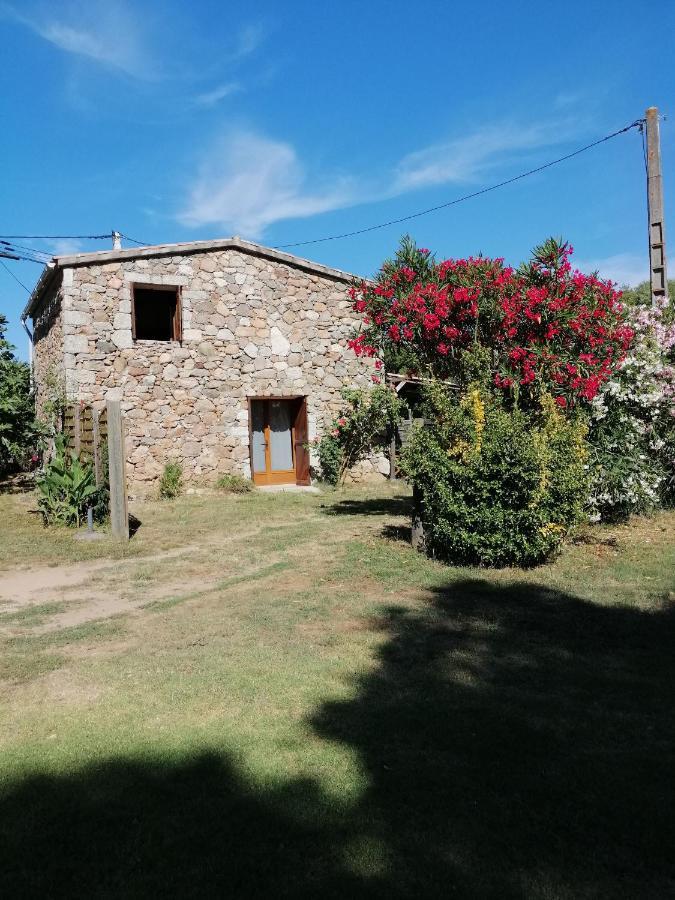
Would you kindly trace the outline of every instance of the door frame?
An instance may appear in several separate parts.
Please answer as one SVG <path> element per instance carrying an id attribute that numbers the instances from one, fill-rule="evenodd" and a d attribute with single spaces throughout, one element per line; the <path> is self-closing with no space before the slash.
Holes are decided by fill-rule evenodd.
<path id="1" fill-rule="evenodd" d="M 306 484 L 299 471 L 300 464 L 298 448 L 296 441 L 296 424 L 298 415 L 302 415 L 304 419 L 304 432 L 307 433 L 306 410 L 307 395 L 282 396 L 283 395 L 251 395 L 247 396 L 248 412 L 249 440 L 249 453 L 251 476 L 254 484 L 262 486 L 286 484 Z M 253 461 L 253 430 L 252 403 L 257 402 L 267 403 L 271 401 L 282 401 L 291 404 L 291 440 L 293 469 L 273 471 L 271 465 L 269 436 L 267 436 L 265 452 L 266 460 L 266 471 L 262 473 L 256 473 Z M 269 414 L 266 414 L 266 433 L 269 429 Z"/>

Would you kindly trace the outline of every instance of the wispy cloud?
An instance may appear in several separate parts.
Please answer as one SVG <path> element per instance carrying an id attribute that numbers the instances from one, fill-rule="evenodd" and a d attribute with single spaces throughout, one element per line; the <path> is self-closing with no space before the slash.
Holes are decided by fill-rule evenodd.
<path id="1" fill-rule="evenodd" d="M 58 256 L 73 255 L 79 253 L 84 252 L 84 247 L 80 242 L 70 239 L 55 239 L 53 240 L 47 240 L 45 243 L 54 256 Z"/>
<path id="2" fill-rule="evenodd" d="M 450 183 L 464 183 L 477 181 L 488 172 L 511 161 L 515 157 L 522 158 L 526 153 L 559 143 L 569 137 L 570 129 L 569 124 L 557 122 L 532 125 L 523 127 L 512 123 L 484 127 L 460 138 L 434 145 L 407 155 L 398 164 L 392 186 L 392 192 L 396 194 L 419 188 Z"/>
<path id="3" fill-rule="evenodd" d="M 347 180 L 338 180 L 325 189 L 309 189 L 305 172 L 292 146 L 248 132 L 237 132 L 223 138 L 212 148 L 202 164 L 190 191 L 186 207 L 176 218 L 188 226 L 216 225 L 230 232 L 241 232 L 250 236 L 258 236 L 268 225 L 280 220 L 309 216 L 355 203 L 355 197 Z"/>
<path id="4" fill-rule="evenodd" d="M 627 253 L 621 253 L 601 258 L 582 260 L 574 260 L 575 267 L 585 272 L 593 272 L 598 271 L 601 277 L 613 280 L 621 286 L 628 286 L 633 287 L 649 278 L 649 265 L 646 255 Z"/>
<path id="5" fill-rule="evenodd" d="M 238 61 L 251 54 L 256 51 L 263 41 L 265 37 L 265 29 L 261 23 L 247 24 L 239 31 L 235 48 L 229 57 L 231 61 Z"/>
<path id="6" fill-rule="evenodd" d="M 90 0 L 86 3 L 78 2 L 32 6 L 28 12 L 24 7 L 20 9 L 6 3 L 0 4 L 0 15 L 25 27 L 64 52 L 88 59 L 100 65 L 121 71 L 125 74 L 152 80 L 160 75 L 158 63 L 153 57 L 144 39 L 138 17 L 120 0 L 114 3 L 105 3 L 100 0 Z"/>
<path id="7" fill-rule="evenodd" d="M 324 175 L 317 185 L 306 171 L 293 147 L 289 144 L 249 132 L 232 132 L 221 138 L 208 150 L 190 187 L 188 200 L 178 218 L 183 224 L 194 226 L 214 225 L 255 237 L 276 221 L 313 215 L 366 202 L 377 202 L 431 186 L 480 182 L 492 172 L 543 148 L 562 142 L 571 136 L 573 127 L 560 121 L 522 127 L 512 124 L 486 127 L 457 139 L 433 145 L 406 155 L 389 171 L 374 177 L 351 175 L 330 178 Z"/>
<path id="8" fill-rule="evenodd" d="M 197 95 L 194 99 L 194 103 L 199 106 L 208 107 L 212 107 L 216 105 L 221 101 L 231 95 L 240 92 L 244 88 L 237 82 L 228 82 L 216 87 L 209 91 Z"/>

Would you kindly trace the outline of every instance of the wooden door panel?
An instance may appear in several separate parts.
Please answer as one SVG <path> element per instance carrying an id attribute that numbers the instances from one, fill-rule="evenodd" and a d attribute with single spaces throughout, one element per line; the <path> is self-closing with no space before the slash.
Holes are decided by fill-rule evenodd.
<path id="1" fill-rule="evenodd" d="M 310 485 L 310 456 L 307 447 L 309 438 L 307 416 L 307 407 L 306 398 L 300 398 L 296 403 L 294 422 L 295 466 L 297 484 L 302 485 Z"/>
<path id="2" fill-rule="evenodd" d="M 254 484 L 264 485 L 296 483 L 301 484 L 309 484 L 309 455 L 305 447 L 307 440 L 307 424 L 305 398 L 284 399 L 278 398 L 249 398 L 249 428 L 251 468 Z M 288 423 L 290 431 L 288 452 L 283 445 L 285 411 L 280 410 L 278 406 L 272 404 L 284 404 L 288 412 Z M 275 468 L 281 462 L 291 464 L 288 468 Z"/>

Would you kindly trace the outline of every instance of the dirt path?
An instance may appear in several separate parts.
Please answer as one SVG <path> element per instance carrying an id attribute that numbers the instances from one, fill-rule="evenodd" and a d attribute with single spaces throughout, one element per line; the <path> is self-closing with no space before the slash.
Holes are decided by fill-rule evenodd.
<path id="1" fill-rule="evenodd" d="M 206 541 L 148 555 L 128 557 L 120 560 L 105 559 L 61 565 L 14 569 L 0 573 L 0 634 L 41 634 L 126 614 L 139 614 L 144 607 L 166 603 L 170 606 L 217 590 L 230 591 L 251 580 L 270 581 L 307 581 L 287 571 L 267 574 L 279 564 L 293 558 L 305 569 L 310 558 L 315 579 L 334 556 L 325 544 L 379 532 L 381 522 L 361 522 L 357 528 L 349 521 L 342 522 L 319 519 L 317 533 L 280 552 L 265 552 L 264 561 L 250 557 L 250 545 L 262 531 L 269 530 L 270 523 L 225 534 L 221 533 Z M 50 611 L 41 609 L 49 604 L 55 606 Z"/>
<path id="2" fill-rule="evenodd" d="M 67 590 L 80 586 L 97 574 L 107 571 L 112 572 L 125 572 L 141 563 L 155 562 L 178 557 L 198 551 L 199 547 L 195 545 L 162 552 L 151 556 L 129 558 L 121 560 L 103 560 L 65 565 L 24 568 L 3 572 L 0 581 L 0 602 L 3 612 L 10 612 L 37 603 L 41 604 L 56 599 L 63 599 L 55 592 Z"/>

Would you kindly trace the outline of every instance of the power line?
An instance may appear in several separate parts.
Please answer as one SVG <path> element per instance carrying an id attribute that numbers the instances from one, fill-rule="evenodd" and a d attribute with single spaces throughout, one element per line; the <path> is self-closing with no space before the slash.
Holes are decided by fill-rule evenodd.
<path id="1" fill-rule="evenodd" d="M 17 283 L 30 295 L 32 292 L 12 271 L 5 263 L 1 258 L 0 260 L 0 264 Z"/>
<path id="2" fill-rule="evenodd" d="M 356 236 L 412 220 L 461 203 L 504 187 L 566 161 L 627 132 L 636 127 L 642 130 L 645 119 L 638 119 L 618 130 L 560 157 L 492 185 L 423 210 L 360 229 L 335 235 L 275 245 L 273 249 L 283 249 L 309 245 Z M 111 233 L 93 235 L 0 235 L 0 239 L 19 239 L 50 240 L 65 239 L 80 240 L 87 239 L 98 240 L 111 238 Z M 120 232 L 121 237 L 140 246 L 149 246 L 147 242 L 138 240 Z M 30 248 L 24 248 L 35 253 L 43 253 Z"/>
<path id="3" fill-rule="evenodd" d="M 89 239 L 96 240 L 107 239 L 111 237 L 111 233 L 109 232 L 105 234 L 91 235 L 0 235 L 0 239 L 18 239 L 22 240 L 26 239 L 37 240 L 66 240 L 70 239 L 77 240 Z"/>
<path id="4" fill-rule="evenodd" d="M 0 244 L 12 250 L 19 250 L 28 251 L 34 255 L 41 255 L 50 258 L 52 254 L 46 251 L 41 250 L 37 248 L 29 247 L 24 245 L 18 244 L 4 240 L 0 240 Z"/>
<path id="5" fill-rule="evenodd" d="M 28 261 L 33 262 L 42 266 L 49 265 L 49 260 L 35 258 L 24 254 L 13 253 L 7 257 L 16 260 Z M 0 251 L 0 256 L 7 255 Z"/>
<path id="6" fill-rule="evenodd" d="M 38 255 L 39 251 L 31 251 L 27 252 L 23 249 L 4 241 L 0 241 L 0 256 L 17 260 L 22 260 L 35 262 L 42 265 L 48 265 L 50 261 L 49 255 L 46 256 Z"/>
<path id="7" fill-rule="evenodd" d="M 644 120 L 639 119 L 621 129 L 599 139 L 563 156 L 498 183 L 432 207 L 382 223 L 345 233 L 290 243 L 275 245 L 275 249 L 283 249 L 308 245 L 351 237 L 405 222 L 455 205 L 513 183 L 540 172 L 574 157 L 635 128 L 641 126 Z"/>

